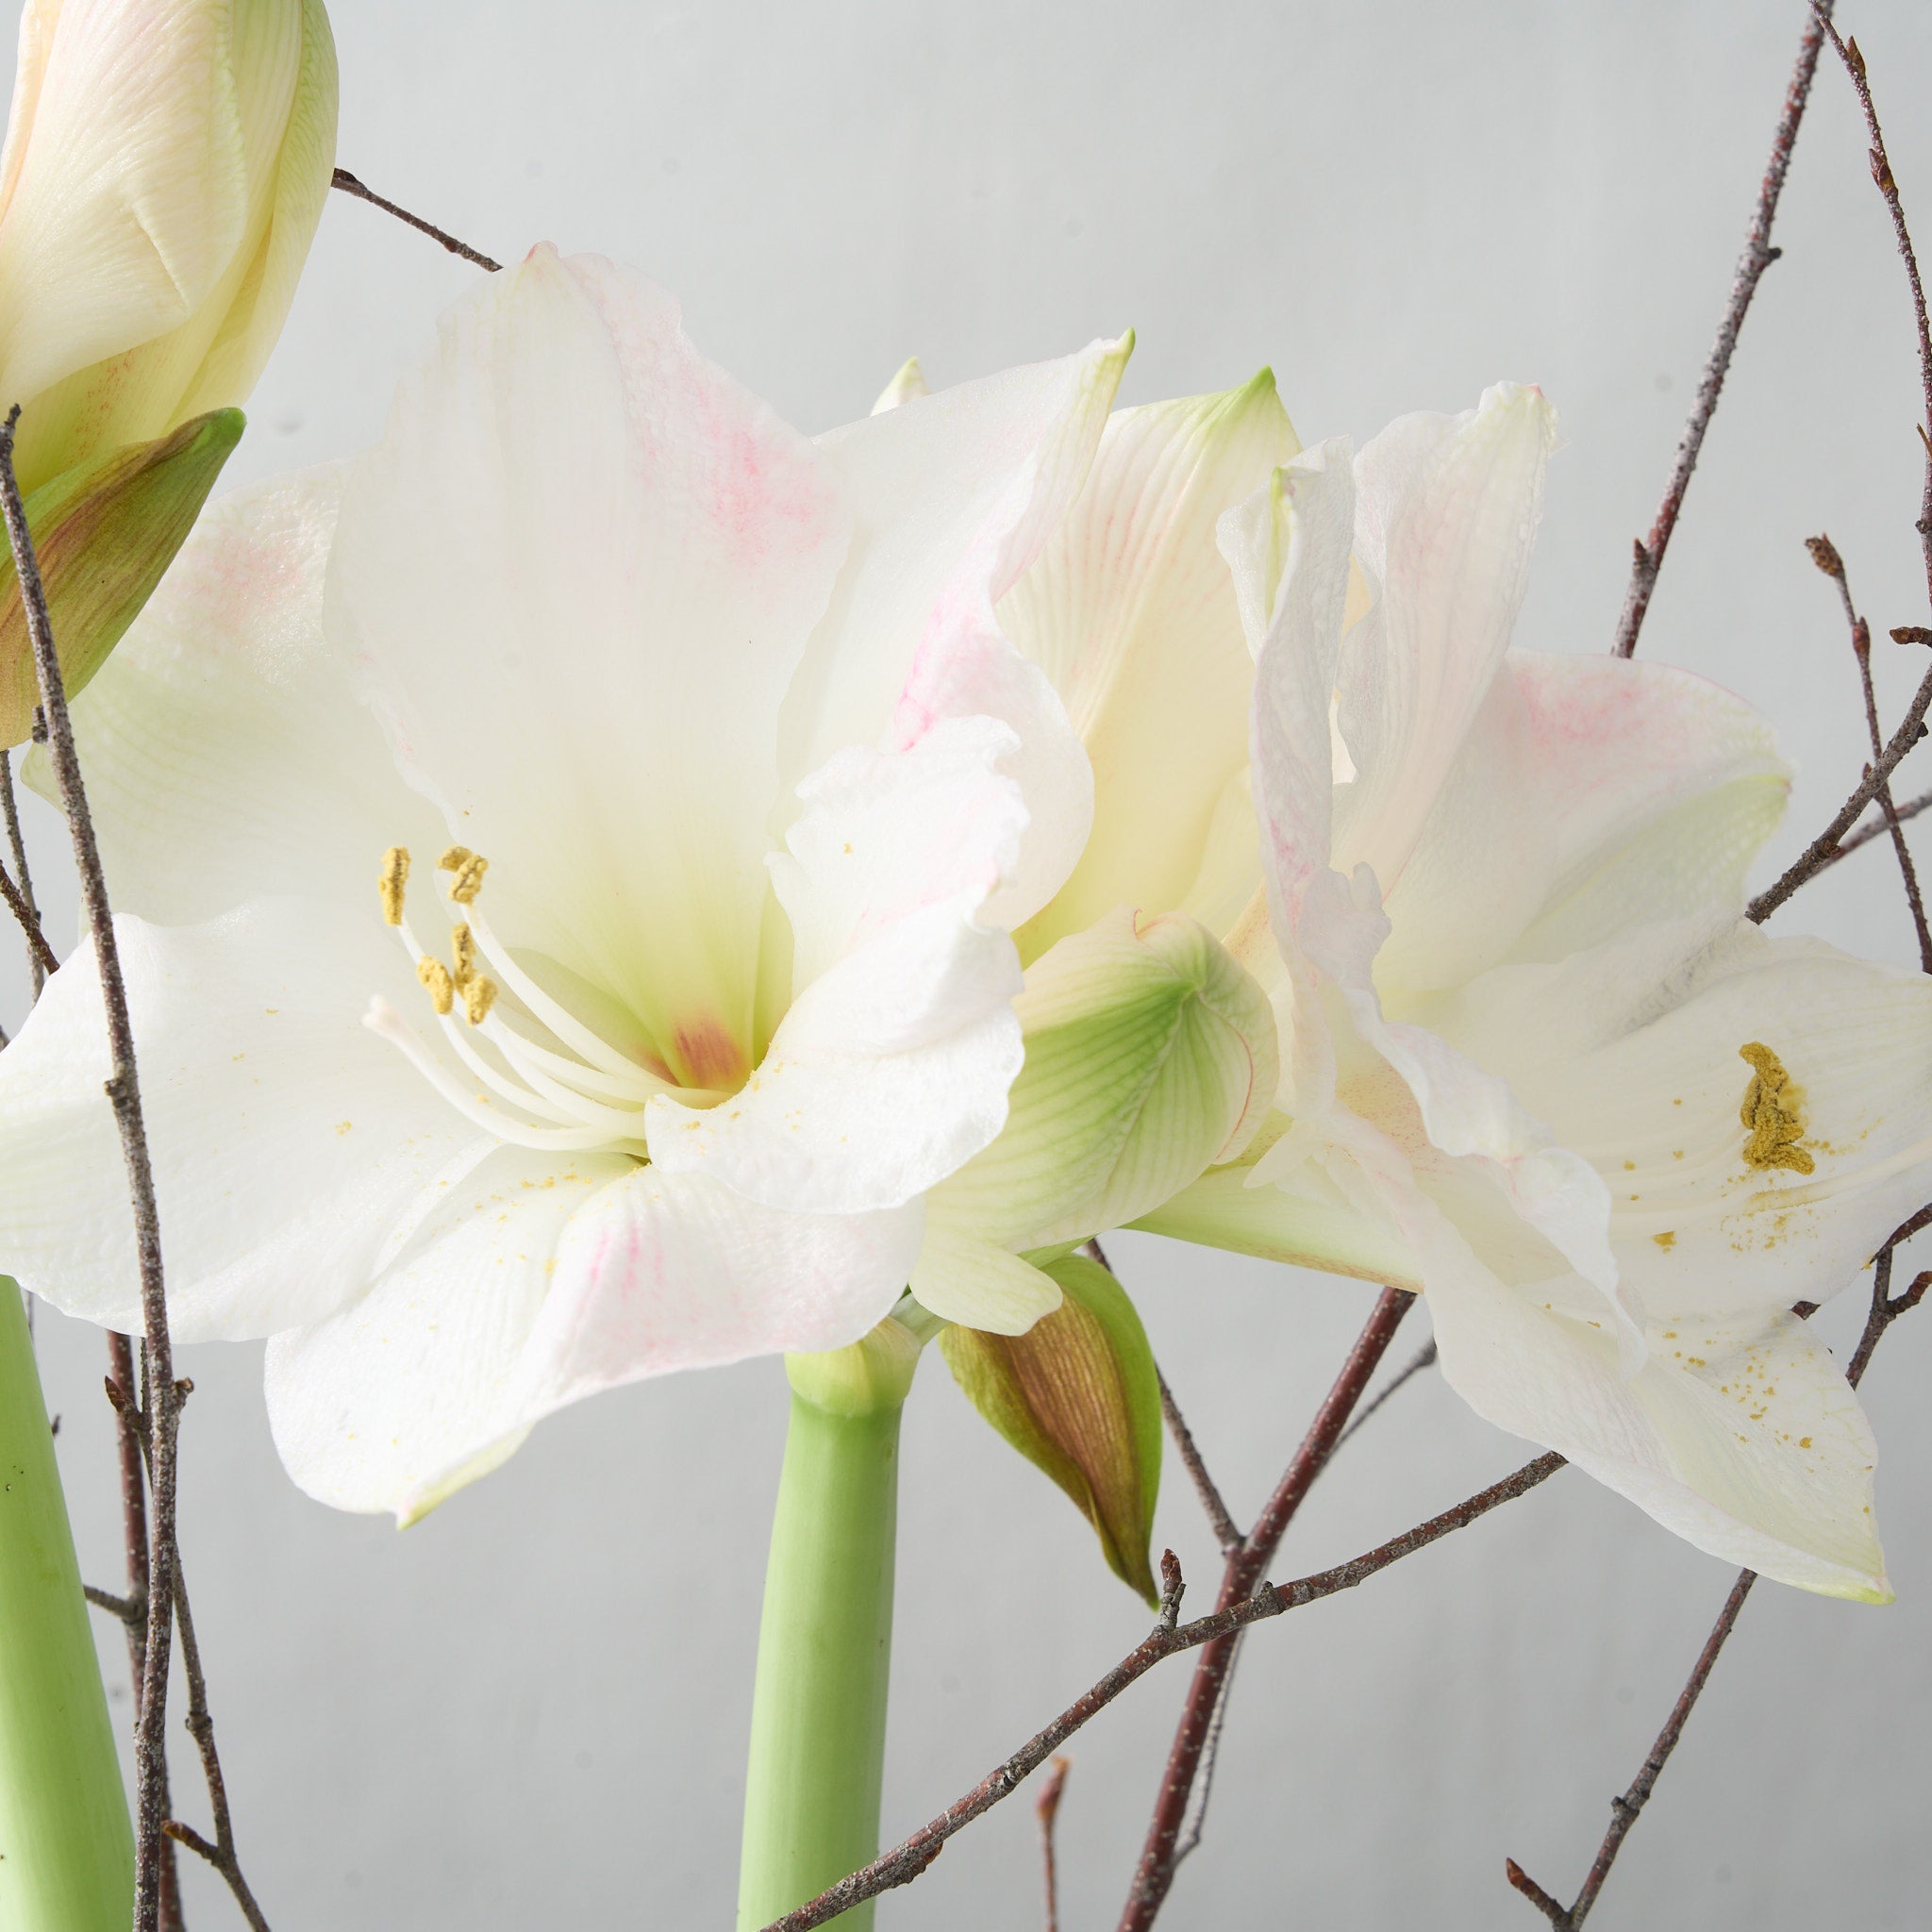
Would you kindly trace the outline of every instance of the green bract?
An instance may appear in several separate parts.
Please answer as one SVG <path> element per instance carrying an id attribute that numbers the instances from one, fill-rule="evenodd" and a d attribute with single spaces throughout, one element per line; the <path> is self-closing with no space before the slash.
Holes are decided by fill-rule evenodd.
<path id="1" fill-rule="evenodd" d="M 153 441 L 125 447 L 71 468 L 37 489 L 25 501 L 68 695 L 74 696 L 92 678 L 140 612 L 186 539 L 245 425 L 242 410 L 226 408 L 196 418 Z M 0 557 L 0 741 L 10 747 L 28 739 L 40 692 L 25 613 L 11 556 Z"/>

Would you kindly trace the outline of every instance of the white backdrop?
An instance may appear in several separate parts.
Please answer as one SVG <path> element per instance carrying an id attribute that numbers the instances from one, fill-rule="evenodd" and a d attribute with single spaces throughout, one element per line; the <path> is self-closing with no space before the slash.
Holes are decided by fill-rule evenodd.
<path id="1" fill-rule="evenodd" d="M 657 0 L 338 0 L 344 166 L 503 258 L 543 237 L 637 261 L 680 293 L 696 341 L 811 431 L 860 413 L 908 351 L 941 383 L 1137 326 L 1126 400 L 1228 387 L 1269 361 L 1303 437 L 1371 433 L 1401 410 L 1467 407 L 1496 377 L 1541 381 L 1564 418 L 1522 642 L 1602 649 L 1726 290 L 1799 30 L 1799 0 L 1369 0 L 1179 7 L 1137 0 L 657 4 Z M 774 1361 L 608 1394 L 544 1424 L 512 1462 L 407 1534 L 308 1502 L 280 1474 L 261 1415 L 258 1346 L 189 1350 L 182 1529 L 244 1859 L 275 1929 L 728 1925 L 758 1596 L 785 1407 Z M 1568 1896 L 1726 1591 L 1731 1574 L 1572 1472 L 1366 1588 L 1257 1632 L 1245 1653 L 1208 1831 L 1163 1924 L 1534 1928 L 1501 1876 L 1506 1852 Z M 1787 258 L 1766 277 L 1642 648 L 1720 677 L 1772 712 L 1802 771 L 1774 864 L 1796 852 L 1857 778 L 1864 731 L 1840 619 L 1800 539 L 1828 528 L 1876 625 L 1922 620 L 1914 369 L 1904 291 L 1843 76 L 1826 59 L 1779 222 Z M 1894 1335 L 1866 1387 L 1884 1452 L 1879 1502 L 1900 1603 L 1875 1611 L 1761 1588 L 1596 1915 L 1602 1928 L 1905 1926 L 1932 1882 L 1922 1808 L 1932 1752 L 1920 1714 L 1932 1686 L 1932 1313 Z M 1063 1500 L 976 1422 L 933 1360 L 908 1411 L 901 1600 L 885 1829 L 897 1838 L 978 1777 L 1141 1635 L 1145 1620 Z M 1130 1236 L 1115 1256 L 1238 1513 L 1259 1503 L 1368 1305 L 1365 1289 Z M 230 480 L 345 453 L 377 432 L 391 384 L 475 271 L 367 207 L 336 196 Z M 1403 1394 L 1320 1484 L 1277 1569 L 1307 1570 L 1379 1541 L 1524 1459 L 1429 1376 Z M 1064 1925 L 1112 1925 L 1184 1679 L 1170 1664 L 1078 1738 L 1061 1824 Z M 99 1336 L 42 1310 L 39 1335 L 87 1574 L 118 1582 L 118 1523 Z M 958 1838 L 922 1884 L 881 1907 L 885 1927 L 1039 1924 L 1030 1793 Z M 1918 0 L 1857 0 L 1842 14 L 1871 57 L 1901 179 L 1932 244 L 1932 12 Z M 1807 891 L 1782 923 L 1905 962 L 1912 953 L 1880 844 Z M 1213 1547 L 1184 1481 L 1172 1470 L 1158 1529 L 1209 1597 Z M 69 937 L 57 828 L 36 814 L 40 876 Z M 230 1923 L 231 1907 L 186 1859 L 195 1931 Z M 1918 666 L 1880 638 L 1882 687 L 1894 715 Z M 185 1738 L 176 1780 L 186 1815 L 205 1818 Z M 119 1631 L 102 1629 L 103 1657 L 125 1714 Z M 24 976 L 3 945 L 12 1027 Z"/>

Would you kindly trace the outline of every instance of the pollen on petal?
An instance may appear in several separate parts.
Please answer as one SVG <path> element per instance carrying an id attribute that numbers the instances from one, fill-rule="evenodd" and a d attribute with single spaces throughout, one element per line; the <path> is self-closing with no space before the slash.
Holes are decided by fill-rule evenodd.
<path id="1" fill-rule="evenodd" d="M 497 993 L 496 984 L 486 975 L 474 973 L 462 986 L 465 1016 L 471 1025 L 480 1025 L 491 1010 Z"/>
<path id="2" fill-rule="evenodd" d="M 404 913 L 405 893 L 411 857 L 406 847 L 392 846 L 384 853 L 379 881 L 379 889 L 385 922 L 392 926 L 401 924 Z"/>
<path id="3" fill-rule="evenodd" d="M 425 956 L 418 961 L 416 976 L 429 995 L 438 1015 L 448 1015 L 453 1009 L 455 986 L 450 972 L 438 959 Z"/>

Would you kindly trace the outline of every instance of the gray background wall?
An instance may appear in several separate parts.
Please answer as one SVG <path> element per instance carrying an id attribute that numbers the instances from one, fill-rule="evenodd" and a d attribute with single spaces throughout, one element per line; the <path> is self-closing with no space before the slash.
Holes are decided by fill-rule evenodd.
<path id="1" fill-rule="evenodd" d="M 810 430 L 857 415 L 910 350 L 938 382 L 1058 352 L 1130 323 L 1141 332 L 1129 400 L 1226 387 L 1271 361 L 1303 435 L 1368 434 L 1403 409 L 1464 407 L 1499 375 L 1541 381 L 1565 422 L 1522 641 L 1588 651 L 1606 643 L 1728 281 L 1802 18 L 1797 0 L 1272 4 L 657 4 L 338 0 L 344 165 L 502 257 L 543 237 L 638 261 L 682 294 L 696 339 Z M 245 1860 L 276 1929 L 727 1925 L 758 1594 L 785 1405 L 774 1362 L 620 1391 L 547 1423 L 513 1462 L 408 1534 L 308 1503 L 280 1474 L 262 1422 L 257 1346 L 189 1350 L 182 1528 Z M 1249 1643 L 1205 1844 L 1179 1878 L 1174 1926 L 1533 1926 L 1501 1878 L 1506 1852 L 1567 1894 L 1700 1643 L 1730 1574 L 1570 1474 L 1481 1526 Z M 1775 716 L 1801 768 L 1780 864 L 1857 781 L 1863 729 L 1839 616 L 1799 540 L 1828 528 L 1880 625 L 1921 619 L 1914 367 L 1902 286 L 1842 75 L 1823 72 L 1768 276 L 1645 636 L 1644 651 L 1720 676 Z M 1904 1926 L 1932 1878 L 1923 1815 L 1932 1669 L 1932 1315 L 1895 1335 L 1866 1387 L 1884 1451 L 1880 1502 L 1900 1603 L 1881 1612 L 1761 1590 L 1597 1915 L 1603 1928 Z M 973 1419 L 935 1361 L 908 1409 L 897 1675 L 885 1828 L 897 1838 L 971 1783 L 1141 1636 L 1143 1612 L 1105 1573 L 1069 1507 Z M 1259 1503 L 1367 1306 L 1361 1288 L 1128 1237 L 1116 1257 L 1238 1511 Z M 336 196 L 233 477 L 346 452 L 375 434 L 392 381 L 473 271 L 367 208 Z M 1350 1449 L 1316 1491 L 1283 1563 L 1307 1569 L 1362 1548 L 1511 1468 L 1525 1455 L 1425 1377 Z M 1078 1738 L 1061 1826 L 1066 1926 L 1112 1924 L 1183 1681 L 1170 1666 Z M 87 1573 L 115 1582 L 119 1541 L 99 1336 L 42 1310 L 40 1337 Z M 962 1836 L 882 1925 L 1029 1927 L 1040 1923 L 1031 1802 L 1021 1799 Z M 1891 117 L 1898 172 L 1932 243 L 1932 11 L 1910 0 L 1848 6 Z M 1912 955 L 1884 847 L 1876 845 L 1802 896 L 1790 924 L 1904 962 Z M 1209 1595 L 1212 1545 L 1183 1482 L 1171 1482 L 1158 1528 Z M 188 1860 L 196 1928 L 229 1923 L 230 1907 Z M 1917 667 L 1881 641 L 1877 658 L 1894 712 Z M 204 1818 L 185 1739 L 176 1774 L 188 1817 Z M 42 879 L 60 874 L 55 827 L 38 816 Z M 103 1657 L 125 1712 L 119 1633 L 103 1628 Z M 25 1000 L 11 948 L 2 947 L 11 1026 Z"/>

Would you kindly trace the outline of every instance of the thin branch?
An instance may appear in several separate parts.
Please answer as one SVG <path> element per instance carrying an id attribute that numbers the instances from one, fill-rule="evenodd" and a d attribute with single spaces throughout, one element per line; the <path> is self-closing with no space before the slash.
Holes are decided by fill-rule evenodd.
<path id="1" fill-rule="evenodd" d="M 1850 632 L 1850 639 L 1858 672 L 1871 748 L 1874 758 L 1883 752 L 1883 736 L 1871 664 L 1871 638 L 1869 625 L 1857 611 L 1849 586 L 1848 573 L 1839 551 L 1826 535 L 1807 540 L 1811 558 L 1821 572 L 1835 581 Z M 1928 925 L 1918 876 L 1888 780 L 1875 794 L 1884 824 L 1890 832 L 1920 951 L 1922 972 L 1932 975 L 1932 930 Z"/>
<path id="2" fill-rule="evenodd" d="M 147 1566 L 148 1611 L 143 1686 L 136 1730 L 137 1843 L 134 1932 L 159 1932 L 167 1677 L 173 1632 L 177 1407 L 165 1297 L 159 1230 L 126 997 L 107 885 L 79 765 L 42 581 L 12 462 L 17 404 L 0 430 L 0 494 L 37 670 L 52 762 L 70 827 L 104 1005 L 111 1071 L 106 1089 L 115 1114 L 127 1171 L 136 1239 L 150 1386 L 149 1423 L 154 1506 Z"/>
<path id="3" fill-rule="evenodd" d="M 1624 1842 L 1651 1796 L 1757 1578 L 1756 1572 L 1741 1569 L 1676 1701 L 1638 1774 L 1624 1792 L 1611 1801 L 1612 1818 L 1575 1900 L 1567 1907 L 1529 1876 L 1512 1857 L 1505 1860 L 1507 1881 L 1542 1912 L 1556 1932 L 1578 1932 L 1598 1898 Z M 1906 1290 L 1893 1296 L 1890 1290 L 1895 1248 L 1932 1219 L 1932 1206 L 1927 1206 L 1896 1229 L 1875 1257 L 1874 1284 L 1867 1324 L 1846 1372 L 1848 1384 L 1858 1387 L 1879 1342 L 1893 1321 L 1920 1304 L 1932 1285 L 1932 1271 L 1922 1272 Z"/>
<path id="4" fill-rule="evenodd" d="M 1057 1818 L 1071 1763 L 1066 1756 L 1055 1756 L 1034 1807 L 1041 1832 L 1044 1884 L 1044 1932 L 1058 1932 L 1058 1884 L 1056 1843 Z"/>
<path id="5" fill-rule="evenodd" d="M 1076 1701 L 967 1792 L 902 1843 L 762 1928 L 762 1932 L 809 1932 L 867 1899 L 916 1879 L 932 1864 L 948 1840 L 1011 1793 L 1091 1718 L 1162 1660 L 1353 1588 L 1383 1570 L 1534 1489 L 1563 1467 L 1565 1458 L 1552 1451 L 1449 1509 L 1343 1564 L 1280 1585 L 1266 1585 L 1238 1604 L 1174 1628 L 1158 1622 L 1147 1637 Z"/>
<path id="6" fill-rule="evenodd" d="M 4 817 L 14 879 L 30 918 L 23 925 L 38 935 L 40 923 L 25 847 L 20 823 L 9 750 L 0 749 L 0 817 Z M 32 998 L 37 1001 L 44 984 L 47 969 L 30 939 L 28 950 Z"/>
<path id="7" fill-rule="evenodd" d="M 1820 29 L 1830 41 L 1849 75 L 1864 115 L 1870 144 L 1869 161 L 1873 178 L 1885 203 L 1893 229 L 1895 242 L 1907 274 L 1915 323 L 1925 420 L 1921 438 L 1925 458 L 1921 513 L 1916 525 L 1921 539 L 1927 582 L 1928 599 L 1932 599 L 1932 331 L 1923 279 L 1870 86 L 1866 62 L 1855 41 L 1845 42 L 1830 21 L 1831 6 L 1812 0 Z"/>
<path id="8" fill-rule="evenodd" d="M 1299 1449 L 1248 1534 L 1226 1557 L 1217 1607 L 1224 1610 L 1252 1596 L 1304 1496 L 1332 1454 L 1341 1433 L 1415 1296 L 1406 1290 L 1385 1289 L 1310 1424 Z M 1142 1932 L 1153 1924 L 1171 1885 L 1205 1754 L 1217 1730 L 1217 1717 L 1237 1647 L 1232 1636 L 1209 1645 L 1198 1660 L 1171 1748 L 1141 1858 L 1119 1924 L 1119 1932 Z"/>
<path id="9" fill-rule="evenodd" d="M 502 264 L 463 242 L 444 230 L 376 193 L 347 170 L 337 167 L 333 173 L 331 187 L 373 205 L 437 242 L 449 252 L 491 272 L 501 272 Z"/>
<path id="10" fill-rule="evenodd" d="M 175 1573 L 175 1604 L 184 1670 L 189 1692 L 189 1708 L 185 1722 L 200 1752 L 216 1834 L 212 1846 L 177 1821 L 169 1820 L 162 1827 L 169 1837 L 189 1844 L 220 1870 L 253 1932 L 270 1932 L 267 1922 L 243 1876 L 234 1844 L 230 1809 L 207 1699 L 206 1679 L 185 1582 L 177 1557 Z"/>
<path id="11" fill-rule="evenodd" d="M 1660 505 L 1647 539 L 1635 542 L 1632 573 L 1612 649 L 1618 657 L 1632 657 L 1660 568 L 1725 380 L 1744 318 L 1763 273 L 1782 252 L 1770 244 L 1771 231 L 1798 130 L 1804 115 L 1821 47 L 1821 20 L 1829 20 L 1830 0 L 1819 0 L 1816 18 L 1807 21 L 1742 252 L 1735 270 L 1729 299 L 1695 395 Z"/>
<path id="12" fill-rule="evenodd" d="M 1224 1555 L 1240 1545 L 1243 1538 L 1207 1466 L 1163 1373 L 1157 1368 L 1160 1398 L 1167 1425 L 1182 1461 L 1189 1474 Z"/>
<path id="13" fill-rule="evenodd" d="M 1773 886 L 1751 902 L 1745 914 L 1752 922 L 1761 924 L 1816 873 L 1841 856 L 1838 843 L 1889 780 L 1892 771 L 1920 740 L 1928 706 L 1932 708 L 1932 671 L 1927 671 L 1902 723 L 1861 782 L 1825 829 Z"/>
<path id="14" fill-rule="evenodd" d="M 1890 823 L 1882 816 L 1869 823 L 1845 838 L 1833 853 L 1824 858 L 1813 871 L 1821 871 L 1887 833 Z M 1895 818 L 1902 824 L 1914 818 L 1932 807 L 1932 791 L 1926 791 L 1894 808 Z"/>
<path id="15" fill-rule="evenodd" d="M 135 1596 L 123 1597 L 92 1585 L 83 1584 L 83 1592 L 88 1602 L 107 1611 L 130 1627 L 145 1623 L 145 1606 Z"/>
<path id="16" fill-rule="evenodd" d="M 1416 1376 L 1434 1365 L 1438 1356 L 1437 1343 L 1432 1338 L 1354 1417 L 1336 1442 L 1330 1459 L 1385 1404 Z"/>
<path id="17" fill-rule="evenodd" d="M 36 909 L 7 872 L 4 864 L 0 864 L 0 893 L 20 927 L 25 940 L 36 980 L 34 991 L 36 999 L 47 974 L 58 970 L 60 961 L 41 928 Z"/>

